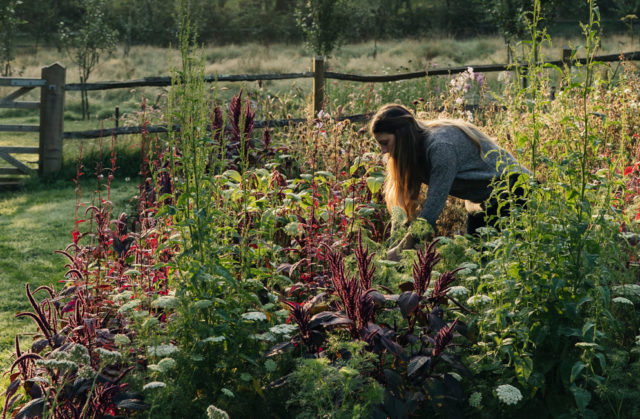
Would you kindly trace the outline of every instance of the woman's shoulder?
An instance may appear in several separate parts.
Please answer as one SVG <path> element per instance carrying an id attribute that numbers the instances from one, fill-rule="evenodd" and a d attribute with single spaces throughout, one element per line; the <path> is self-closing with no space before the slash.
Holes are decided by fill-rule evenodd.
<path id="1" fill-rule="evenodd" d="M 427 149 L 438 148 L 445 145 L 458 149 L 459 148 L 468 146 L 470 142 L 465 133 L 457 127 L 449 125 L 442 125 L 429 128 L 426 141 Z"/>

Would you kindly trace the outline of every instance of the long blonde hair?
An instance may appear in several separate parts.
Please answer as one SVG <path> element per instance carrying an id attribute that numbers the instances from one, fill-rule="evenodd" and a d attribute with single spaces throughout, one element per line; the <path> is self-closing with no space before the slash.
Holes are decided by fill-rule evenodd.
<path id="1" fill-rule="evenodd" d="M 385 185 L 383 190 L 388 210 L 392 212 L 394 207 L 400 207 L 405 211 L 409 220 L 414 219 L 417 214 L 420 203 L 419 199 L 421 184 L 419 173 L 423 169 L 418 158 L 418 146 L 427 139 L 430 130 L 437 127 L 452 126 L 460 129 L 478 148 L 482 155 L 482 143 L 488 141 L 493 143 L 493 139 L 484 134 L 478 127 L 466 121 L 453 119 L 442 119 L 426 121 L 417 120 L 408 108 L 395 104 L 388 104 L 381 107 L 372 118 L 369 127 L 371 135 L 382 133 L 395 134 L 395 144 L 389 155 L 387 162 Z"/>

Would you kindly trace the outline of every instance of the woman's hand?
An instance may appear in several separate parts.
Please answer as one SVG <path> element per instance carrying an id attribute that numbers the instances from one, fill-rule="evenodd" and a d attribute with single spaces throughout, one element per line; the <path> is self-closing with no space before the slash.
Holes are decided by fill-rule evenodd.
<path id="1" fill-rule="evenodd" d="M 415 241 L 411 233 L 407 233 L 399 243 L 398 245 L 390 249 L 387 253 L 387 259 L 391 261 L 401 261 L 402 251 L 404 250 L 413 248 Z"/>

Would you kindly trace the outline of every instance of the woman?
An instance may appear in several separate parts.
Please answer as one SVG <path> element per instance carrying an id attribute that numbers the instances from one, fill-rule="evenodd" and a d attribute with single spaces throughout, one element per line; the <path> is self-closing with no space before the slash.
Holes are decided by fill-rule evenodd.
<path id="1" fill-rule="evenodd" d="M 479 227 L 495 223 L 499 204 L 496 198 L 489 199 L 496 180 L 505 180 L 512 188 L 520 174 L 531 174 L 509 152 L 503 149 L 474 125 L 465 121 L 448 119 L 427 121 L 417 120 L 409 110 L 401 105 L 390 104 L 382 107 L 374 116 L 370 124 L 370 131 L 379 143 L 382 153 L 388 153 L 386 177 L 384 192 L 389 210 L 397 206 L 405 211 L 410 222 L 417 216 L 426 219 L 434 228 L 449 195 L 466 200 L 467 208 L 473 203 L 478 204 L 481 211 L 475 214 L 469 213 L 467 221 L 467 232 L 474 235 Z M 422 183 L 428 185 L 427 198 L 419 212 L 419 194 Z M 523 196 L 523 188 L 516 188 L 512 193 Z M 503 207 L 499 216 L 508 215 L 508 209 Z"/>

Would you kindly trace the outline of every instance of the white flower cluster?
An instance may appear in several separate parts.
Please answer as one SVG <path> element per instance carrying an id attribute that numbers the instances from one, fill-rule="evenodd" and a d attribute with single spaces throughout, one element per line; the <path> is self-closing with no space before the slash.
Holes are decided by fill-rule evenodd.
<path id="1" fill-rule="evenodd" d="M 207 409 L 207 418 L 210 419 L 229 419 L 229 416 L 227 412 L 213 405 L 209 405 Z"/>
<path id="2" fill-rule="evenodd" d="M 632 301 L 627 298 L 623 297 L 616 297 L 612 299 L 613 302 L 618 304 L 627 305 L 633 306 L 634 304 Z"/>
<path id="3" fill-rule="evenodd" d="M 156 364 L 149 364 L 147 367 L 149 370 L 161 373 L 166 373 L 175 368 L 177 364 L 175 360 L 171 358 L 164 358 L 161 360 Z"/>
<path id="4" fill-rule="evenodd" d="M 106 365 L 110 365 L 122 359 L 121 353 L 117 351 L 111 351 L 104 348 L 99 347 L 95 350 L 100 356 L 101 361 Z"/>
<path id="5" fill-rule="evenodd" d="M 210 337 L 203 339 L 202 342 L 207 343 L 211 342 L 214 343 L 221 342 L 225 340 L 225 337 L 223 336 L 210 336 Z"/>
<path id="6" fill-rule="evenodd" d="M 522 399 L 522 395 L 519 389 L 511 385 L 507 384 L 503 384 L 496 388 L 496 393 L 499 400 L 504 403 L 508 405 L 514 405 L 518 403 Z"/>
<path id="7" fill-rule="evenodd" d="M 447 295 L 452 297 L 455 298 L 459 298 L 467 296 L 469 294 L 469 290 L 466 287 L 462 286 L 454 286 L 450 287 L 448 292 Z"/>
<path id="8" fill-rule="evenodd" d="M 635 342 L 637 346 L 640 346 L 640 335 L 639 335 L 634 339 L 636 339 Z"/>
<path id="9" fill-rule="evenodd" d="M 141 304 L 139 299 L 134 299 L 122 305 L 118 310 L 119 313 L 124 314 L 137 307 Z"/>
<path id="10" fill-rule="evenodd" d="M 254 312 L 249 312 L 242 314 L 242 318 L 246 320 L 253 321 L 260 321 L 267 320 L 267 318 L 265 314 L 261 312 L 253 311 Z"/>
<path id="11" fill-rule="evenodd" d="M 152 302 L 151 305 L 152 307 L 156 308 L 171 309 L 176 307 L 178 303 L 178 299 L 176 297 L 170 296 L 162 296 Z"/>
<path id="12" fill-rule="evenodd" d="M 66 360 L 49 359 L 47 360 L 37 360 L 35 364 L 43 366 L 50 371 L 56 370 L 60 373 L 63 374 L 67 372 L 72 372 L 78 369 L 78 365 L 74 361 Z"/>
<path id="13" fill-rule="evenodd" d="M 275 334 L 276 335 L 282 335 L 286 338 L 289 338 L 292 334 L 298 330 L 298 328 L 296 325 L 288 324 L 279 324 L 275 326 L 274 326 L 269 329 L 271 333 Z"/>
<path id="14" fill-rule="evenodd" d="M 116 334 L 114 337 L 114 343 L 119 346 L 123 346 L 128 344 L 131 342 L 129 338 L 124 334 Z"/>
<path id="15" fill-rule="evenodd" d="M 630 300 L 636 302 L 640 302 L 640 285 L 636 284 L 626 284 L 624 285 L 618 285 L 612 287 L 612 294 L 618 297 L 625 297 Z"/>
<path id="16" fill-rule="evenodd" d="M 172 344 L 167 345 L 147 346 L 147 351 L 150 356 L 166 357 L 178 351 L 178 347 Z"/>
<path id="17" fill-rule="evenodd" d="M 489 296 L 480 294 L 481 295 L 475 295 L 469 298 L 466 302 L 469 305 L 482 305 L 490 303 L 492 300 Z"/>
<path id="18" fill-rule="evenodd" d="M 269 342 L 276 341 L 276 337 L 271 333 L 267 332 L 266 333 L 258 334 L 254 334 L 250 336 L 252 339 L 264 341 Z"/>
<path id="19" fill-rule="evenodd" d="M 57 351 L 59 352 L 53 352 L 58 354 L 56 359 L 67 359 L 79 364 L 89 364 L 90 358 L 88 350 L 84 345 L 78 344 L 73 344 L 66 352 Z"/>
<path id="20" fill-rule="evenodd" d="M 197 309 L 206 309 L 212 306 L 212 301 L 207 299 L 203 299 L 194 303 L 193 306 Z"/>
<path id="21" fill-rule="evenodd" d="M 154 389 L 158 388 L 162 388 L 166 387 L 166 384 L 163 382 L 158 381 L 154 381 L 148 383 L 143 386 L 143 390 Z"/>
<path id="22" fill-rule="evenodd" d="M 124 291 L 121 293 L 119 293 L 111 295 L 110 297 L 114 302 L 119 303 L 123 303 L 128 300 L 130 300 L 133 295 L 132 291 Z"/>
<path id="23" fill-rule="evenodd" d="M 91 379 L 95 377 L 96 371 L 88 365 L 84 366 L 78 370 L 78 377 L 82 379 Z"/>
<path id="24" fill-rule="evenodd" d="M 472 407 L 477 408 L 480 406 L 482 399 L 482 394 L 479 392 L 475 392 L 470 395 L 469 400 L 469 405 Z"/>

